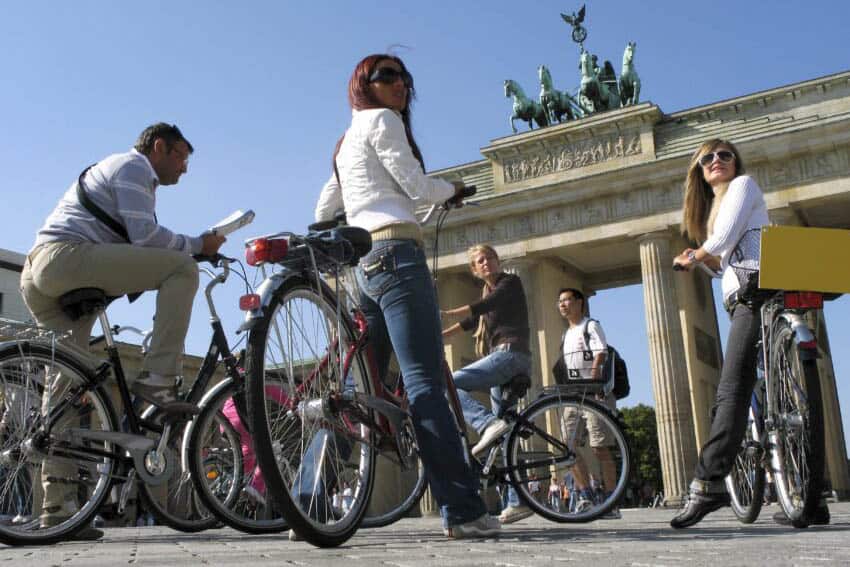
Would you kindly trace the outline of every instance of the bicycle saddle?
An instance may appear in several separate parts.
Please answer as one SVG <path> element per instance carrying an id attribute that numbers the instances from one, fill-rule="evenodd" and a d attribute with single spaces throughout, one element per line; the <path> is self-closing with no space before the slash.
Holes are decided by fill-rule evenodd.
<path id="1" fill-rule="evenodd" d="M 58 298 L 58 301 L 61 309 L 71 320 L 75 321 L 85 316 L 89 316 L 105 309 L 106 307 L 114 298 L 107 297 L 103 290 L 96 288 L 78 288 L 65 293 Z"/>
<path id="2" fill-rule="evenodd" d="M 505 409 L 509 408 L 515 405 L 521 398 L 525 396 L 531 385 L 531 380 L 529 376 L 524 374 L 517 374 L 502 389 L 502 402 L 501 407 Z"/>
<path id="3" fill-rule="evenodd" d="M 339 227 L 308 235 L 307 240 L 315 247 L 319 249 L 326 255 L 335 261 L 353 266 L 357 265 L 360 258 L 371 250 L 372 244 L 371 234 L 363 228 L 351 226 L 339 226 Z"/>

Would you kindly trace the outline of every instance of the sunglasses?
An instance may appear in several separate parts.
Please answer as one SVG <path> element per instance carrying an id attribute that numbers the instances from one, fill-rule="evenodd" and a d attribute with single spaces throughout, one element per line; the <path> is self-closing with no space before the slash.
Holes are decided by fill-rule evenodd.
<path id="1" fill-rule="evenodd" d="M 715 156 L 721 163 L 731 163 L 735 158 L 734 153 L 728 150 L 720 150 L 720 151 L 708 153 L 700 157 L 698 161 L 701 166 L 706 167 L 713 163 Z"/>
<path id="2" fill-rule="evenodd" d="M 388 85 L 394 84 L 400 78 L 406 88 L 413 88 L 413 77 L 405 70 L 397 70 L 391 67 L 378 67 L 369 78 L 369 83 L 376 82 Z"/>

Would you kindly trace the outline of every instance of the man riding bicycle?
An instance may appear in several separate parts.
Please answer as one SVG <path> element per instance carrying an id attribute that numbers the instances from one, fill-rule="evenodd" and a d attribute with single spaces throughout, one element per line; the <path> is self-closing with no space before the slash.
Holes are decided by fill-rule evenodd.
<path id="1" fill-rule="evenodd" d="M 26 260 L 21 277 L 21 289 L 24 300 L 39 325 L 54 331 L 69 332 L 71 344 L 86 352 L 95 316 L 89 315 L 74 319 L 62 310 L 59 299 L 67 292 L 80 288 L 98 288 L 111 298 L 148 290 L 158 290 L 152 340 L 141 373 L 130 389 L 135 395 L 169 412 L 193 413 L 197 409 L 190 404 L 177 401 L 176 378 L 182 374 L 182 353 L 191 313 L 192 302 L 198 285 L 198 270 L 192 254 L 215 254 L 226 239 L 213 233 L 192 237 L 175 233 L 158 224 L 155 213 L 156 191 L 159 185 L 174 185 L 187 170 L 188 159 L 194 149 L 176 126 L 160 123 L 145 128 L 130 152 L 110 155 L 82 172 L 65 194 L 37 234 L 36 241 Z M 66 509 L 67 482 L 53 482 L 46 479 L 69 477 L 76 473 L 46 465 L 42 474 L 45 492 L 41 521 L 44 526 L 54 525 L 73 511 Z M 59 377 L 48 377 L 49 395 L 44 396 L 45 412 L 68 385 Z"/>

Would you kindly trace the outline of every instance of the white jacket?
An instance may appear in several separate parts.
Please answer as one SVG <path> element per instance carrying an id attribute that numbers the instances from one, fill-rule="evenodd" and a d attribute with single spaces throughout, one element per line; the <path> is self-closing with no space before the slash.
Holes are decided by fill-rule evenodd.
<path id="1" fill-rule="evenodd" d="M 769 224 L 769 219 L 763 193 L 753 178 L 743 174 L 732 180 L 720 205 L 714 224 L 713 231 L 702 246 L 703 250 L 712 255 L 721 257 L 721 268 L 723 272 L 721 287 L 724 300 L 739 288 L 739 281 L 730 263 L 731 254 L 741 239 L 748 230 L 757 229 Z M 752 261 L 757 269 L 760 252 L 757 248 L 752 250 L 746 250 L 744 259 Z"/>
<path id="2" fill-rule="evenodd" d="M 315 211 L 315 221 L 331 220 L 337 211 L 345 210 L 349 225 L 361 227 L 371 231 L 399 222 L 417 222 L 414 212 L 419 206 L 445 201 L 456 193 L 453 185 L 441 179 L 426 177 L 407 140 L 403 122 L 399 114 L 388 108 L 353 110 L 353 117 L 337 156 L 336 163 L 340 179 L 340 184 L 333 173 L 322 189 Z"/>

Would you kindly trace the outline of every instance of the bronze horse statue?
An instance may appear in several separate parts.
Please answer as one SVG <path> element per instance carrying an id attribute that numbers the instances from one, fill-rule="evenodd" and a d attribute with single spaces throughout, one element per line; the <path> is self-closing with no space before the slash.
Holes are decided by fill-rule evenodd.
<path id="1" fill-rule="evenodd" d="M 538 74 L 541 86 L 540 97 L 540 103 L 546 111 L 551 124 L 562 122 L 562 117 L 566 116 L 566 120 L 571 120 L 576 118 L 580 113 L 573 112 L 573 105 L 578 106 L 578 104 L 568 93 L 559 91 L 553 87 L 553 83 L 550 71 L 545 65 L 538 66 Z"/>
<path id="2" fill-rule="evenodd" d="M 537 123 L 538 127 L 544 127 L 549 125 L 549 119 L 546 111 L 541 104 L 528 98 L 519 84 L 510 79 L 504 81 L 505 97 L 513 97 L 513 112 L 509 119 L 513 133 L 517 133 L 514 121 L 519 119 L 527 122 L 530 129 L 533 129 L 533 122 Z"/>
<path id="3" fill-rule="evenodd" d="M 622 106 L 638 104 L 641 84 L 640 79 L 634 67 L 634 53 L 636 46 L 636 42 L 629 42 L 624 51 L 622 62 L 621 74 L 619 80 L 620 101 Z"/>
<path id="4" fill-rule="evenodd" d="M 590 112 L 597 112 L 619 108 L 620 104 L 616 76 L 610 62 L 606 60 L 602 70 L 597 69 L 594 63 L 594 58 L 589 52 L 582 50 L 580 57 L 581 81 L 579 102 Z"/>

